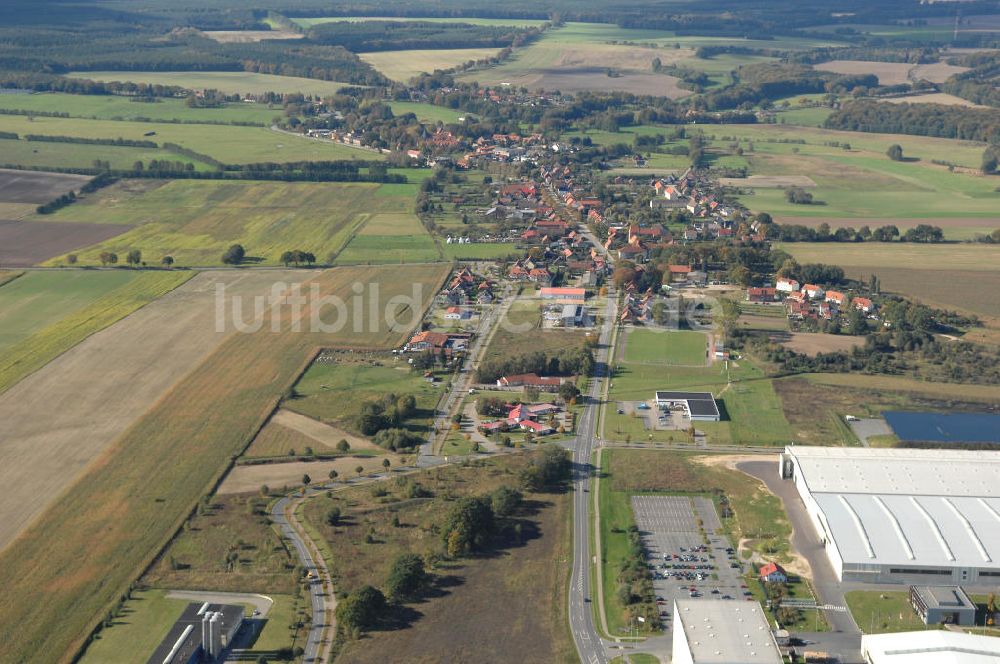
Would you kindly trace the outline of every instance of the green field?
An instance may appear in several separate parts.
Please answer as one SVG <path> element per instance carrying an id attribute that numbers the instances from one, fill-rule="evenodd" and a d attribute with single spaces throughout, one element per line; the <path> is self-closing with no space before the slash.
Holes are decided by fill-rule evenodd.
<path id="1" fill-rule="evenodd" d="M 402 357 L 381 355 L 370 362 L 362 362 L 348 356 L 341 356 L 339 361 L 313 363 L 295 386 L 295 398 L 285 402 L 285 407 L 313 418 L 338 425 L 350 431 L 356 431 L 355 417 L 364 403 L 391 393 L 398 396 L 413 395 L 417 402 L 418 414 L 407 422 L 407 426 L 422 432 L 430 426 L 432 415 L 443 390 L 440 383 L 433 385 L 423 380 L 421 372 L 413 372 Z"/>
<path id="2" fill-rule="evenodd" d="M 184 122 L 229 123 L 234 122 L 270 125 L 274 118 L 282 115 L 281 107 L 270 108 L 265 104 L 241 103 L 229 103 L 220 108 L 189 108 L 185 100 L 172 98 L 156 98 L 154 102 L 136 102 L 131 97 L 110 95 L 81 95 L 61 93 L 36 93 L 32 94 L 10 94 L 0 95 L 0 109 L 22 111 L 67 113 L 72 117 L 108 120 L 151 120 Z"/>
<path id="3" fill-rule="evenodd" d="M 500 52 L 500 48 L 470 48 L 468 49 L 430 49 L 386 51 L 363 53 L 358 56 L 390 79 L 397 81 L 406 81 L 422 73 L 430 73 L 436 70 L 450 69 L 470 61 L 478 61 L 496 56 Z"/>
<path id="4" fill-rule="evenodd" d="M 625 344 L 624 361 L 629 363 L 703 366 L 706 361 L 707 338 L 704 333 L 692 331 L 660 331 L 641 329 L 633 329 L 628 334 Z"/>
<path id="5" fill-rule="evenodd" d="M 708 367 L 696 367 L 618 362 L 605 411 L 604 434 L 614 440 L 629 440 L 633 442 L 686 442 L 690 437 L 683 431 L 647 429 L 642 420 L 627 413 L 618 414 L 615 403 L 623 401 L 650 401 L 657 390 L 706 391 L 713 392 L 723 418 L 722 422 L 696 422 L 695 428 L 706 433 L 711 444 L 784 445 L 792 440 L 792 433 L 771 380 L 764 377 L 763 372 L 745 360 L 738 362 L 720 362 Z"/>
<path id="6" fill-rule="evenodd" d="M 846 603 L 856 623 L 863 633 L 874 634 L 925 630 L 929 627 L 917 616 L 909 602 L 909 594 L 905 591 L 850 591 L 845 594 Z"/>
<path id="7" fill-rule="evenodd" d="M 6 307 L 0 308 L 0 323 L 21 329 L 13 339 L 8 339 L 0 359 L 0 392 L 7 389 L 23 377 L 40 368 L 91 335 L 107 327 L 175 288 L 195 275 L 191 272 L 143 272 L 123 278 L 114 273 L 31 273 L 0 289 L 0 306 L 7 304 L 13 312 L 21 311 L 28 323 L 3 320 L 7 314 Z M 83 307 L 67 300 L 62 289 L 83 299 Z M 13 296 L 6 295 L 7 289 L 17 286 L 22 279 L 28 291 L 15 289 Z M 66 308 L 59 312 L 47 303 L 51 296 L 53 302 L 62 301 Z M 23 305 L 29 303 L 33 305 L 26 311 Z"/>
<path id="8" fill-rule="evenodd" d="M 123 81 L 169 86 L 178 86 L 193 90 L 214 89 L 229 94 L 298 93 L 317 96 L 329 96 L 334 94 L 340 89 L 351 84 L 339 82 L 289 76 L 280 76 L 248 72 L 144 72 L 122 71 L 82 71 L 66 74 L 70 77 L 103 82 Z"/>
<path id="9" fill-rule="evenodd" d="M 47 326 L 91 304 L 109 292 L 126 284 L 140 273 L 132 271 L 98 272 L 72 271 L 68 272 L 34 272 L 27 273 L 0 288 L 0 352 L 21 341 Z"/>
<path id="10" fill-rule="evenodd" d="M 201 171 L 213 170 L 211 166 L 199 160 L 175 154 L 163 149 L 65 143 L 31 142 L 20 140 L 0 139 L 0 164 L 28 168 L 71 168 L 75 169 L 92 168 L 95 160 L 107 161 L 113 169 L 130 170 L 138 160 L 146 164 L 153 160 L 176 161 L 193 164 L 196 170 Z"/>
<path id="11" fill-rule="evenodd" d="M 320 262 L 325 262 L 351 240 L 352 236 L 368 219 L 409 209 L 412 203 L 408 198 L 383 194 L 382 189 L 394 190 L 410 185 L 381 185 L 365 183 L 294 183 L 235 181 L 231 182 L 180 180 L 165 182 L 139 180 L 119 183 L 47 217 L 52 220 L 70 222 L 99 220 L 104 223 L 135 224 L 134 228 L 101 244 L 76 252 L 82 264 L 97 264 L 99 255 L 105 249 L 123 256 L 130 249 L 140 249 L 149 263 L 158 264 L 163 256 L 172 256 L 178 265 L 218 265 L 227 246 L 238 242 L 245 247 L 249 261 L 275 265 L 284 251 L 298 249 L 314 253 Z M 412 229 L 423 231 L 427 243 L 434 244 L 415 220 Z M 64 258 L 53 258 L 49 264 L 59 264 Z"/>
<path id="12" fill-rule="evenodd" d="M 428 262 L 441 260 L 441 254 L 436 244 L 420 221 L 411 211 L 417 188 L 414 184 L 399 185 L 383 185 L 367 202 L 369 209 L 374 202 L 378 207 L 343 250 L 337 254 L 335 264 L 340 265 Z"/>
<path id="13" fill-rule="evenodd" d="M 494 243 L 450 244 L 442 243 L 441 249 L 446 259 L 465 260 L 492 260 L 503 259 L 518 255 L 517 246 L 513 243 Z"/>
<path id="14" fill-rule="evenodd" d="M 103 629 L 87 649 L 83 657 L 79 660 L 81 664 L 131 664 L 152 654 L 191 600 L 169 598 L 167 589 L 151 589 L 133 592 L 119 616 L 110 627 Z M 269 595 L 274 601 L 266 617 L 263 629 L 248 654 L 269 653 L 283 647 L 291 647 L 288 625 L 294 616 L 294 599 L 288 595 Z"/>
<path id="15" fill-rule="evenodd" d="M 415 21 L 435 23 L 460 23 L 487 26 L 538 27 L 547 21 L 536 19 L 503 18 L 501 19 L 462 17 L 456 18 L 422 17 L 395 17 L 373 16 L 332 16 L 330 17 L 309 17 L 291 18 L 292 22 L 306 28 L 325 23 L 338 22 L 385 21 Z"/>
<path id="16" fill-rule="evenodd" d="M 408 113 L 414 113 L 420 122 L 431 123 L 441 122 L 444 123 L 458 123 L 460 117 L 464 117 L 465 113 L 448 108 L 427 103 L 413 102 L 394 101 L 389 103 L 394 115 L 399 116 Z"/>
<path id="17" fill-rule="evenodd" d="M 264 127 L 117 121 L 64 118 L 12 116 L 0 115 L 0 130 L 14 132 L 22 136 L 30 134 L 110 139 L 119 138 L 153 141 L 160 145 L 170 142 L 209 156 L 224 163 L 240 164 L 262 162 L 286 162 L 303 160 L 382 159 L 378 153 L 328 141 L 319 141 L 296 135 L 276 132 Z M 106 146 L 21 141 L 21 149 L 45 151 L 52 155 L 47 159 L 38 158 L 46 165 L 55 166 L 64 165 L 59 156 L 65 151 L 80 151 L 92 155 L 86 165 L 90 164 Z M 190 161 L 162 150 L 151 150 L 157 154 L 151 158 Z M 15 155 L 8 156 L 6 150 L 0 158 L 4 162 L 15 162 Z"/>

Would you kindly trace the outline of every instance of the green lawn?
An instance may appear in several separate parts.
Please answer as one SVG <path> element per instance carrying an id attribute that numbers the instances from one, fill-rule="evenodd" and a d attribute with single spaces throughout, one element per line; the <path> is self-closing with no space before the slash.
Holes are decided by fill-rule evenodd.
<path id="1" fill-rule="evenodd" d="M 296 397 L 285 402 L 285 407 L 316 419 L 334 423 L 350 431 L 356 431 L 354 419 L 365 402 L 380 398 L 390 393 L 398 396 L 413 395 L 417 402 L 417 414 L 406 423 L 408 427 L 421 431 L 426 430 L 432 422 L 434 409 L 443 390 L 442 383 L 432 385 L 424 380 L 421 373 L 412 371 L 403 357 L 380 355 L 368 362 L 341 356 L 332 362 L 314 362 L 295 385 Z"/>
<path id="2" fill-rule="evenodd" d="M 0 130 L 18 133 L 21 137 L 28 134 L 110 139 L 119 138 L 152 141 L 162 145 L 169 141 L 226 163 L 240 164 L 262 162 L 286 162 L 303 160 L 381 159 L 378 153 L 332 142 L 309 139 L 302 136 L 276 132 L 266 127 L 246 127 L 242 126 L 119 121 L 64 118 L 12 116 L 0 115 Z M 25 146 L 33 150 L 51 149 L 55 161 L 63 150 L 85 148 L 89 153 L 106 146 L 97 146 L 32 142 Z M 161 152 L 155 157 L 187 161 L 179 156 L 166 157 L 169 153 Z M 3 155 L 2 162 L 14 161 L 14 156 Z M 61 165 L 55 162 L 49 165 Z"/>
<path id="3" fill-rule="evenodd" d="M 372 215 L 344 248 L 337 254 L 335 264 L 340 265 L 427 262 L 441 260 L 441 255 L 435 242 L 421 222 L 411 211 L 417 184 L 382 185 L 371 200 L 386 213 Z"/>
<path id="4" fill-rule="evenodd" d="M 476 243 L 472 244 L 441 244 L 442 251 L 446 259 L 465 260 L 490 260 L 503 259 L 517 254 L 517 246 L 512 243 Z"/>
<path id="5" fill-rule="evenodd" d="M 135 592 L 111 627 L 103 629 L 88 648 L 80 664 L 133 664 L 137 661 L 144 661 L 151 655 L 190 601 L 165 597 L 168 591 L 155 589 Z"/>
<path id="6" fill-rule="evenodd" d="M 134 224 L 134 228 L 105 242 L 77 252 L 81 264 L 96 264 L 101 251 L 114 251 L 121 257 L 131 248 L 141 249 L 147 261 L 156 264 L 164 256 L 171 255 L 178 265 L 217 265 L 227 247 L 234 243 L 242 244 L 251 259 L 275 266 L 284 251 L 298 249 L 314 253 L 318 261 L 324 262 L 344 247 L 367 220 L 380 212 L 389 214 L 408 209 L 412 204 L 407 198 L 378 195 L 382 187 L 393 189 L 408 185 L 381 185 L 365 183 L 288 183 L 278 182 L 177 180 L 168 182 L 139 180 L 120 182 L 46 218 L 55 221 L 93 221 Z M 65 259 L 56 257 L 49 264 L 58 264 Z M 414 227 L 423 230 L 416 221 Z"/>
<path id="7" fill-rule="evenodd" d="M 857 625 L 864 633 L 873 634 L 924 630 L 929 628 L 919 618 L 910 605 L 907 591 L 850 591 L 845 594 L 846 603 Z"/>
<path id="8" fill-rule="evenodd" d="M 624 361 L 628 363 L 703 366 L 706 361 L 707 337 L 704 333 L 693 331 L 664 331 L 641 329 L 633 329 L 628 333 Z"/>
<path id="9" fill-rule="evenodd" d="M 73 117 L 108 120 L 130 120 L 143 119 L 169 121 L 221 123 L 242 122 L 269 125 L 274 118 L 283 115 L 280 106 L 270 108 L 265 104 L 241 103 L 229 103 L 220 108 L 190 108 L 183 99 L 165 98 L 156 98 L 154 102 L 136 102 L 131 97 L 111 95 L 81 95 L 62 93 L 38 93 L 34 94 L 10 94 L 0 95 L 0 109 L 22 111 L 67 113 Z"/>
<path id="10" fill-rule="evenodd" d="M 83 71 L 68 73 L 69 77 L 105 82 L 125 81 L 170 86 L 178 86 L 194 90 L 215 89 L 228 94 L 262 94 L 267 92 L 286 93 L 300 93 L 308 95 L 330 96 L 350 83 L 286 76 L 281 76 L 248 72 L 144 72 L 122 71 Z"/>
<path id="11" fill-rule="evenodd" d="M 138 272 L 124 270 L 111 272 L 62 271 L 58 272 L 28 272 L 17 279 L 0 287 L 0 352 L 4 351 L 43 328 L 89 305 L 111 291 L 126 284 L 137 276 Z"/>

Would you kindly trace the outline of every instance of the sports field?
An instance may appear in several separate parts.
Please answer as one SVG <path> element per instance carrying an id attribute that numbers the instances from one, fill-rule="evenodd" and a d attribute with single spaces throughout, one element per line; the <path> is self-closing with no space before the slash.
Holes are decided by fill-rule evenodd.
<path id="1" fill-rule="evenodd" d="M 165 543 L 208 488 L 220 476 L 232 456 L 240 452 L 277 403 L 317 346 L 346 344 L 389 347 L 398 344 L 408 331 L 380 325 L 375 332 L 352 333 L 353 324 L 329 333 L 290 332 L 293 311 L 283 307 L 278 326 L 286 332 L 273 335 L 268 324 L 258 333 L 232 335 L 162 398 L 88 469 L 85 478 L 59 497 L 56 508 L 45 512 L 19 542 L 0 553 L 0 579 L 6 590 L 0 600 L 0 622 L 23 626 L 0 643 L 0 660 L 50 663 L 55 652 L 60 662 L 69 662 L 86 634 Z M 157 371 L 164 365 L 176 372 L 178 344 L 195 345 L 207 355 L 211 349 L 189 332 L 174 339 L 168 350 L 157 351 L 149 341 L 161 341 L 179 317 L 176 312 L 150 331 L 131 330 L 126 342 L 118 341 L 94 359 L 103 363 L 85 374 L 91 382 L 103 373 L 115 379 L 114 392 L 135 393 L 137 379 L 115 374 L 125 366 L 134 367 L 148 380 L 150 363 L 121 356 L 141 339 L 158 360 Z M 418 305 L 421 312 L 446 275 L 446 266 L 395 267 L 331 270 L 316 277 L 322 293 L 350 297 L 352 283 L 380 283 L 380 309 L 395 295 L 409 294 L 411 282 L 425 283 L 428 299 Z M 66 389 L 49 384 L 42 399 L 19 401 L 19 418 L 28 415 L 23 403 L 36 403 L 52 411 L 52 389 Z M 99 404 L 89 404 L 88 411 L 104 420 L 116 416 L 106 410 L 115 399 L 104 393 Z M 98 393 L 92 386 L 78 386 L 74 399 Z M 33 482 L 29 503 L 46 492 Z M 49 446 L 46 451 L 58 461 L 63 457 Z M 14 484 L 4 480 L 8 493 Z M 12 499 L 4 504 L 25 505 Z M 74 449 L 81 441 L 73 435 Z M 301 314 L 312 317 L 307 307 Z"/>
<path id="2" fill-rule="evenodd" d="M 0 130 L 14 132 L 22 136 L 29 134 L 107 139 L 119 138 L 152 141 L 160 145 L 171 142 L 226 163 L 286 162 L 304 160 L 379 159 L 378 153 L 328 141 L 311 140 L 302 136 L 276 132 L 266 127 L 117 121 L 68 118 L 34 117 L 0 115 Z M 86 167 L 92 167 L 92 159 L 97 159 L 108 150 L 137 149 L 111 146 L 5 140 L 3 145 L 21 150 L 10 154 L 5 146 L 0 161 L 17 163 L 31 155 L 45 166 L 65 166 L 67 161 L 82 160 L 81 154 L 87 155 Z M 163 150 L 140 148 L 148 157 L 133 156 L 133 161 L 137 159 L 163 159 L 186 162 L 192 160 Z"/>
<path id="3" fill-rule="evenodd" d="M 399 262 L 399 254 L 385 254 L 388 244 L 404 248 L 418 248 L 420 243 L 406 234 L 422 235 L 425 245 L 433 249 L 432 241 L 412 213 L 397 212 L 412 207 L 412 199 L 382 194 L 385 187 L 392 191 L 410 185 L 382 185 L 366 183 L 296 183 L 240 181 L 232 182 L 177 180 L 167 182 L 138 180 L 120 182 L 46 218 L 67 223 L 100 220 L 110 224 L 125 223 L 136 225 L 129 232 L 78 252 L 80 264 L 98 264 L 101 251 L 114 251 L 123 257 L 129 249 L 140 249 L 148 262 L 157 265 L 163 256 L 173 256 L 176 265 L 220 265 L 223 252 L 234 242 L 244 245 L 250 263 L 278 264 L 282 252 L 297 249 L 314 253 L 318 261 L 323 263 L 347 244 L 362 225 L 383 215 L 399 216 L 401 226 L 384 229 L 387 237 L 377 236 L 359 263 L 373 256 L 376 262 Z M 419 254 L 403 253 L 407 262 L 420 259 L 437 259 L 436 250 Z M 58 257 L 49 262 L 55 265 L 64 259 Z"/>
<path id="4" fill-rule="evenodd" d="M 787 243 L 780 246 L 801 262 L 821 262 L 842 266 L 850 277 L 861 278 L 875 273 L 880 279 L 883 291 L 904 294 L 933 306 L 949 309 L 958 309 L 990 317 L 1000 317 L 1000 248 L 996 245 L 972 244 L 958 244 L 866 243 L 862 244 L 818 243 Z"/>
<path id="5" fill-rule="evenodd" d="M 405 81 L 422 73 L 431 73 L 437 70 L 450 69 L 467 62 L 487 59 L 497 55 L 500 48 L 470 48 L 468 49 L 427 49 L 372 52 L 359 54 L 360 58 L 390 79 L 397 81 Z"/>
<path id="6" fill-rule="evenodd" d="M 640 329 L 631 329 L 626 339 L 624 360 L 629 363 L 704 366 L 706 362 L 707 336 L 703 333 L 694 331 L 663 331 Z"/>
<path id="7" fill-rule="evenodd" d="M 307 95 L 327 96 L 350 84 L 339 82 L 289 76 L 280 76 L 248 72 L 143 72 L 121 71 L 83 71 L 68 73 L 69 77 L 105 82 L 127 81 L 131 82 L 183 87 L 192 90 L 214 89 L 229 94 L 262 94 L 267 92 L 286 93 L 301 93 Z"/>
<path id="8" fill-rule="evenodd" d="M 0 95 L 0 109 L 22 111 L 67 113 L 72 117 L 109 120 L 148 120 L 219 123 L 242 122 L 269 125 L 283 110 L 279 107 L 269 108 L 267 104 L 240 103 L 229 103 L 220 108 L 190 108 L 183 99 L 157 98 L 151 102 L 139 102 L 130 97 L 110 95 L 81 95 L 49 92 L 45 93 Z"/>

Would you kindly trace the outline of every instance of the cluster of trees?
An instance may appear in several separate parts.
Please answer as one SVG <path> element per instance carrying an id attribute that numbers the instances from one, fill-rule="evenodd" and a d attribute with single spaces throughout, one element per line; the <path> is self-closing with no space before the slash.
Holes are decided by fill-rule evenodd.
<path id="1" fill-rule="evenodd" d="M 618 584 L 616 593 L 620 602 L 632 616 L 642 616 L 646 627 L 658 630 L 660 622 L 659 611 L 656 604 L 651 574 L 647 561 L 646 551 L 638 527 L 633 524 L 627 530 L 628 544 L 628 551 L 621 563 L 616 580 Z"/>
<path id="2" fill-rule="evenodd" d="M 425 442 L 424 438 L 404 428 L 396 427 L 380 429 L 374 436 L 373 441 L 379 446 L 396 452 L 413 450 Z"/>
<path id="3" fill-rule="evenodd" d="M 54 199 L 36 207 L 36 212 L 43 215 L 50 214 L 77 201 L 77 197 L 74 191 L 70 191 Z"/>
<path id="4" fill-rule="evenodd" d="M 693 108 L 711 111 L 740 108 L 748 109 L 761 102 L 798 94 L 823 93 L 847 93 L 856 90 L 878 87 L 878 78 L 871 74 L 845 75 L 817 71 L 803 65 L 762 63 L 745 66 L 732 74 L 736 82 L 731 86 L 711 91 L 689 101 Z"/>
<path id="5" fill-rule="evenodd" d="M 221 260 L 224 264 L 231 265 L 240 265 L 246 257 L 246 252 L 244 247 L 240 244 L 233 244 L 222 255 Z"/>
<path id="6" fill-rule="evenodd" d="M 507 26 L 491 26 L 462 23 L 444 23 L 421 21 L 371 21 L 345 22 L 320 23 L 310 28 L 306 36 L 310 43 L 341 46 L 354 53 L 396 50 L 467 48 L 499 48 L 526 43 L 541 34 L 540 28 L 514 28 Z"/>
<path id="7" fill-rule="evenodd" d="M 362 434 L 368 436 L 373 436 L 385 429 L 399 428 L 407 419 L 416 413 L 416 401 L 414 395 L 404 395 L 400 396 L 393 393 L 389 393 L 376 400 L 364 403 L 355 419 L 355 425 Z"/>
<path id="8" fill-rule="evenodd" d="M 856 230 L 850 226 L 833 229 L 825 222 L 814 228 L 795 224 L 773 224 L 768 227 L 766 235 L 769 239 L 775 239 L 785 242 L 888 242 L 897 241 L 923 243 L 936 243 L 944 241 L 944 233 L 940 227 L 926 224 L 920 224 L 901 233 L 897 226 L 890 224 L 873 229 L 865 225 Z"/>
<path id="9" fill-rule="evenodd" d="M 802 283 L 808 283 L 828 285 L 840 285 L 845 283 L 845 274 L 842 267 L 818 263 L 801 265 L 791 258 L 785 260 L 777 272 L 777 277 L 793 279 Z"/>
<path id="10" fill-rule="evenodd" d="M 790 187 L 785 190 L 785 197 L 787 201 L 794 204 L 809 205 L 814 203 L 814 197 L 811 193 L 800 187 Z"/>
<path id="11" fill-rule="evenodd" d="M 942 91 L 965 99 L 977 104 L 1000 107 L 1000 92 L 996 85 L 996 79 L 1000 72 L 1000 58 L 995 51 L 990 51 L 971 54 L 962 60 L 964 65 L 972 67 L 969 71 L 961 72 L 952 76 L 941 85 Z"/>
<path id="12" fill-rule="evenodd" d="M 526 490 L 535 491 L 541 491 L 548 488 L 560 486 L 570 478 L 572 464 L 568 451 L 556 445 L 544 445 L 532 455 L 528 465 L 521 470 L 519 477 L 522 485 Z"/>
<path id="13" fill-rule="evenodd" d="M 1000 143 L 1000 115 L 994 110 L 930 104 L 907 104 L 883 103 L 865 100 L 859 100 L 845 104 L 828 116 L 825 122 L 827 128 L 840 130 L 932 136 L 993 143 Z"/>
<path id="14" fill-rule="evenodd" d="M 811 65 L 822 63 L 832 60 L 857 60 L 873 62 L 888 62 L 918 64 L 930 64 L 940 61 L 940 50 L 934 46 L 916 45 L 890 46 L 866 45 L 862 46 L 836 47 L 825 47 L 804 51 L 791 53 L 786 56 L 792 62 Z"/>
<path id="15" fill-rule="evenodd" d="M 297 249 L 283 252 L 280 258 L 281 261 L 286 267 L 292 264 L 298 266 L 304 264 L 311 265 L 316 263 L 316 256 L 312 253 Z"/>
<path id="16" fill-rule="evenodd" d="M 504 376 L 528 373 L 551 376 L 590 375 L 594 366 L 593 354 L 589 348 L 580 348 L 570 348 L 557 352 L 547 353 L 539 351 L 509 357 L 484 359 L 477 368 L 476 381 L 482 383 L 492 383 Z"/>

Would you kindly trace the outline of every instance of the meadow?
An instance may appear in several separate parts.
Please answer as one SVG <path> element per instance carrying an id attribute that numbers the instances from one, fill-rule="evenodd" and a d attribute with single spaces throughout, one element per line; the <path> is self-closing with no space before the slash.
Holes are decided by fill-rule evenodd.
<path id="1" fill-rule="evenodd" d="M 378 153 L 328 141 L 314 140 L 298 135 L 275 132 L 268 128 L 227 125 L 188 124 L 99 120 L 72 118 L 34 117 L 0 115 L 0 130 L 14 132 L 22 136 L 30 134 L 108 139 L 120 138 L 153 141 L 160 145 L 171 142 L 226 163 L 239 164 L 266 162 L 353 159 L 381 159 Z M 59 159 L 63 152 L 82 152 L 88 155 L 86 167 L 109 147 L 116 151 L 124 148 L 110 146 L 14 141 L 4 141 L 35 154 L 45 151 L 46 158 L 36 157 L 45 166 L 67 165 Z M 162 150 L 146 149 L 154 158 L 175 161 L 195 161 Z M 16 162 L 18 154 L 7 154 L 6 149 L 2 160 Z"/>
<path id="2" fill-rule="evenodd" d="M 130 271 L 104 272 L 77 272 L 29 272 L 0 288 L 0 351 L 4 351 L 43 328 L 86 307 L 108 293 L 128 283 L 140 273 Z"/>
<path id="3" fill-rule="evenodd" d="M 785 243 L 780 247 L 801 262 L 823 262 L 841 266 L 851 278 L 861 278 L 875 274 L 879 277 L 883 291 L 899 293 L 916 299 L 929 305 L 952 310 L 958 309 L 987 317 L 1000 318 L 1000 246 L 980 244 L 943 244 L 883 243 L 846 244 L 834 243 Z"/>
<path id="4" fill-rule="evenodd" d="M 395 81 L 406 81 L 422 73 L 431 73 L 437 70 L 446 70 L 473 61 L 483 60 L 496 56 L 501 49 L 495 48 L 469 48 L 467 49 L 436 49 L 402 50 L 361 53 L 359 57 L 387 77 Z"/>
<path id="5" fill-rule="evenodd" d="M 161 148 L 144 148 L 120 146 L 41 142 L 30 142 L 22 140 L 0 139 L 0 161 L 3 165 L 28 168 L 85 169 L 93 168 L 95 160 L 108 162 L 113 169 L 130 170 L 138 160 L 146 164 L 153 160 L 177 161 L 186 164 L 191 163 L 197 171 L 206 171 L 214 169 L 201 160 L 176 154 Z M 117 133 L 105 137 L 116 138 Z"/>
<path id="6" fill-rule="evenodd" d="M 362 227 L 352 237 L 346 246 L 337 254 L 334 262 L 338 265 L 373 264 L 428 262 L 441 260 L 441 253 L 435 241 L 412 210 L 417 188 L 415 184 L 382 185 L 365 201 L 366 207 L 371 213 Z"/>
<path id="7" fill-rule="evenodd" d="M 433 123 L 441 122 L 446 124 L 459 122 L 459 118 L 464 116 L 463 112 L 456 110 L 427 103 L 415 102 L 393 101 L 389 103 L 394 115 L 399 116 L 409 113 L 414 113 L 420 122 Z"/>
<path id="8" fill-rule="evenodd" d="M 31 272 L 0 288 L 0 326 L 6 331 L 0 338 L 0 393 L 72 348 L 91 335 L 108 327 L 182 284 L 192 277 L 191 273 L 121 272 Z"/>
<path id="9" fill-rule="evenodd" d="M 68 113 L 72 117 L 93 119 L 133 121 L 138 120 L 171 121 L 190 123 L 254 123 L 267 126 L 283 113 L 281 107 L 270 107 L 266 104 L 246 103 L 229 103 L 220 108 L 201 108 L 189 107 L 184 99 L 170 98 L 157 98 L 151 102 L 139 102 L 130 97 L 111 95 L 81 95 L 50 92 L 46 93 L 0 95 L 0 109 L 11 111 L 46 112 Z"/>
<path id="10" fill-rule="evenodd" d="M 403 651 L 410 662 L 481 661 L 487 653 L 504 653 L 502 659 L 523 662 L 568 663 L 577 659 L 567 626 L 566 597 L 571 552 L 569 494 L 563 491 L 536 493 L 524 492 L 524 507 L 512 516 L 514 527 L 497 534 L 484 554 L 444 561 L 430 569 L 436 581 L 423 600 L 403 606 L 397 615 L 406 619 L 403 628 L 395 625 L 367 633 L 363 639 L 348 642 L 334 661 L 341 664 L 395 661 Z M 328 563 L 337 592 L 351 592 L 365 583 L 382 586 L 392 561 L 401 553 L 438 553 L 444 545 L 436 531 L 456 497 L 484 494 L 504 485 L 517 486 L 517 474 L 527 461 L 525 455 L 514 454 L 483 461 L 428 470 L 381 483 L 388 495 L 379 498 L 370 486 L 348 488 L 308 502 L 302 512 Z M 340 525 L 328 526 L 324 516 L 333 505 L 343 510 Z M 418 483 L 431 497 L 408 499 L 407 490 Z"/>
<path id="11" fill-rule="evenodd" d="M 249 72 L 178 72 L 83 71 L 66 74 L 70 77 L 103 82 L 129 82 L 181 87 L 192 90 L 214 89 L 229 94 L 297 93 L 321 97 L 333 95 L 340 89 L 351 84 L 339 82 L 289 76 L 281 76 Z"/>
<path id="12" fill-rule="evenodd" d="M 707 337 L 704 333 L 691 331 L 662 331 L 639 329 L 629 331 L 625 345 L 624 361 L 629 363 L 703 366 L 706 362 Z"/>
<path id="13" fill-rule="evenodd" d="M 0 660 L 48 663 L 57 652 L 59 662 L 68 662 L 131 581 L 148 565 L 190 514 L 199 498 L 215 485 L 234 456 L 239 454 L 262 424 L 318 346 L 349 345 L 392 347 L 399 343 L 407 331 L 382 325 L 377 332 L 352 333 L 350 324 L 338 331 L 307 333 L 290 331 L 291 313 L 283 310 L 278 324 L 286 333 L 233 334 L 211 356 L 181 381 L 107 450 L 98 462 L 29 528 L 20 540 L 0 553 L 0 577 L 7 591 L 0 599 L 0 618 L 4 624 L 20 624 L 23 628 L 0 643 Z M 379 282 L 383 304 L 394 295 L 408 293 L 411 282 L 425 282 L 428 296 L 440 286 L 448 269 L 444 266 L 398 267 L 382 269 L 335 269 L 316 277 L 322 292 L 348 296 L 352 282 Z"/>
<path id="14" fill-rule="evenodd" d="M 407 185 L 381 185 L 366 183 L 300 183 L 233 181 L 227 182 L 186 180 L 162 181 L 124 180 L 46 218 L 69 223 L 99 220 L 111 224 L 134 224 L 133 228 L 124 234 L 77 252 L 81 264 L 98 264 L 101 251 L 115 251 L 122 257 L 129 249 L 140 249 L 149 263 L 158 264 L 163 256 L 173 256 L 176 265 L 218 265 L 225 250 L 234 242 L 245 246 L 249 262 L 276 265 L 284 251 L 298 249 L 314 253 L 319 262 L 324 262 L 347 245 L 364 223 L 382 213 L 391 214 L 411 204 L 400 197 L 381 195 L 382 188 L 392 189 Z M 417 221 L 412 231 L 426 233 Z M 59 264 L 65 257 L 51 259 L 48 264 Z"/>

